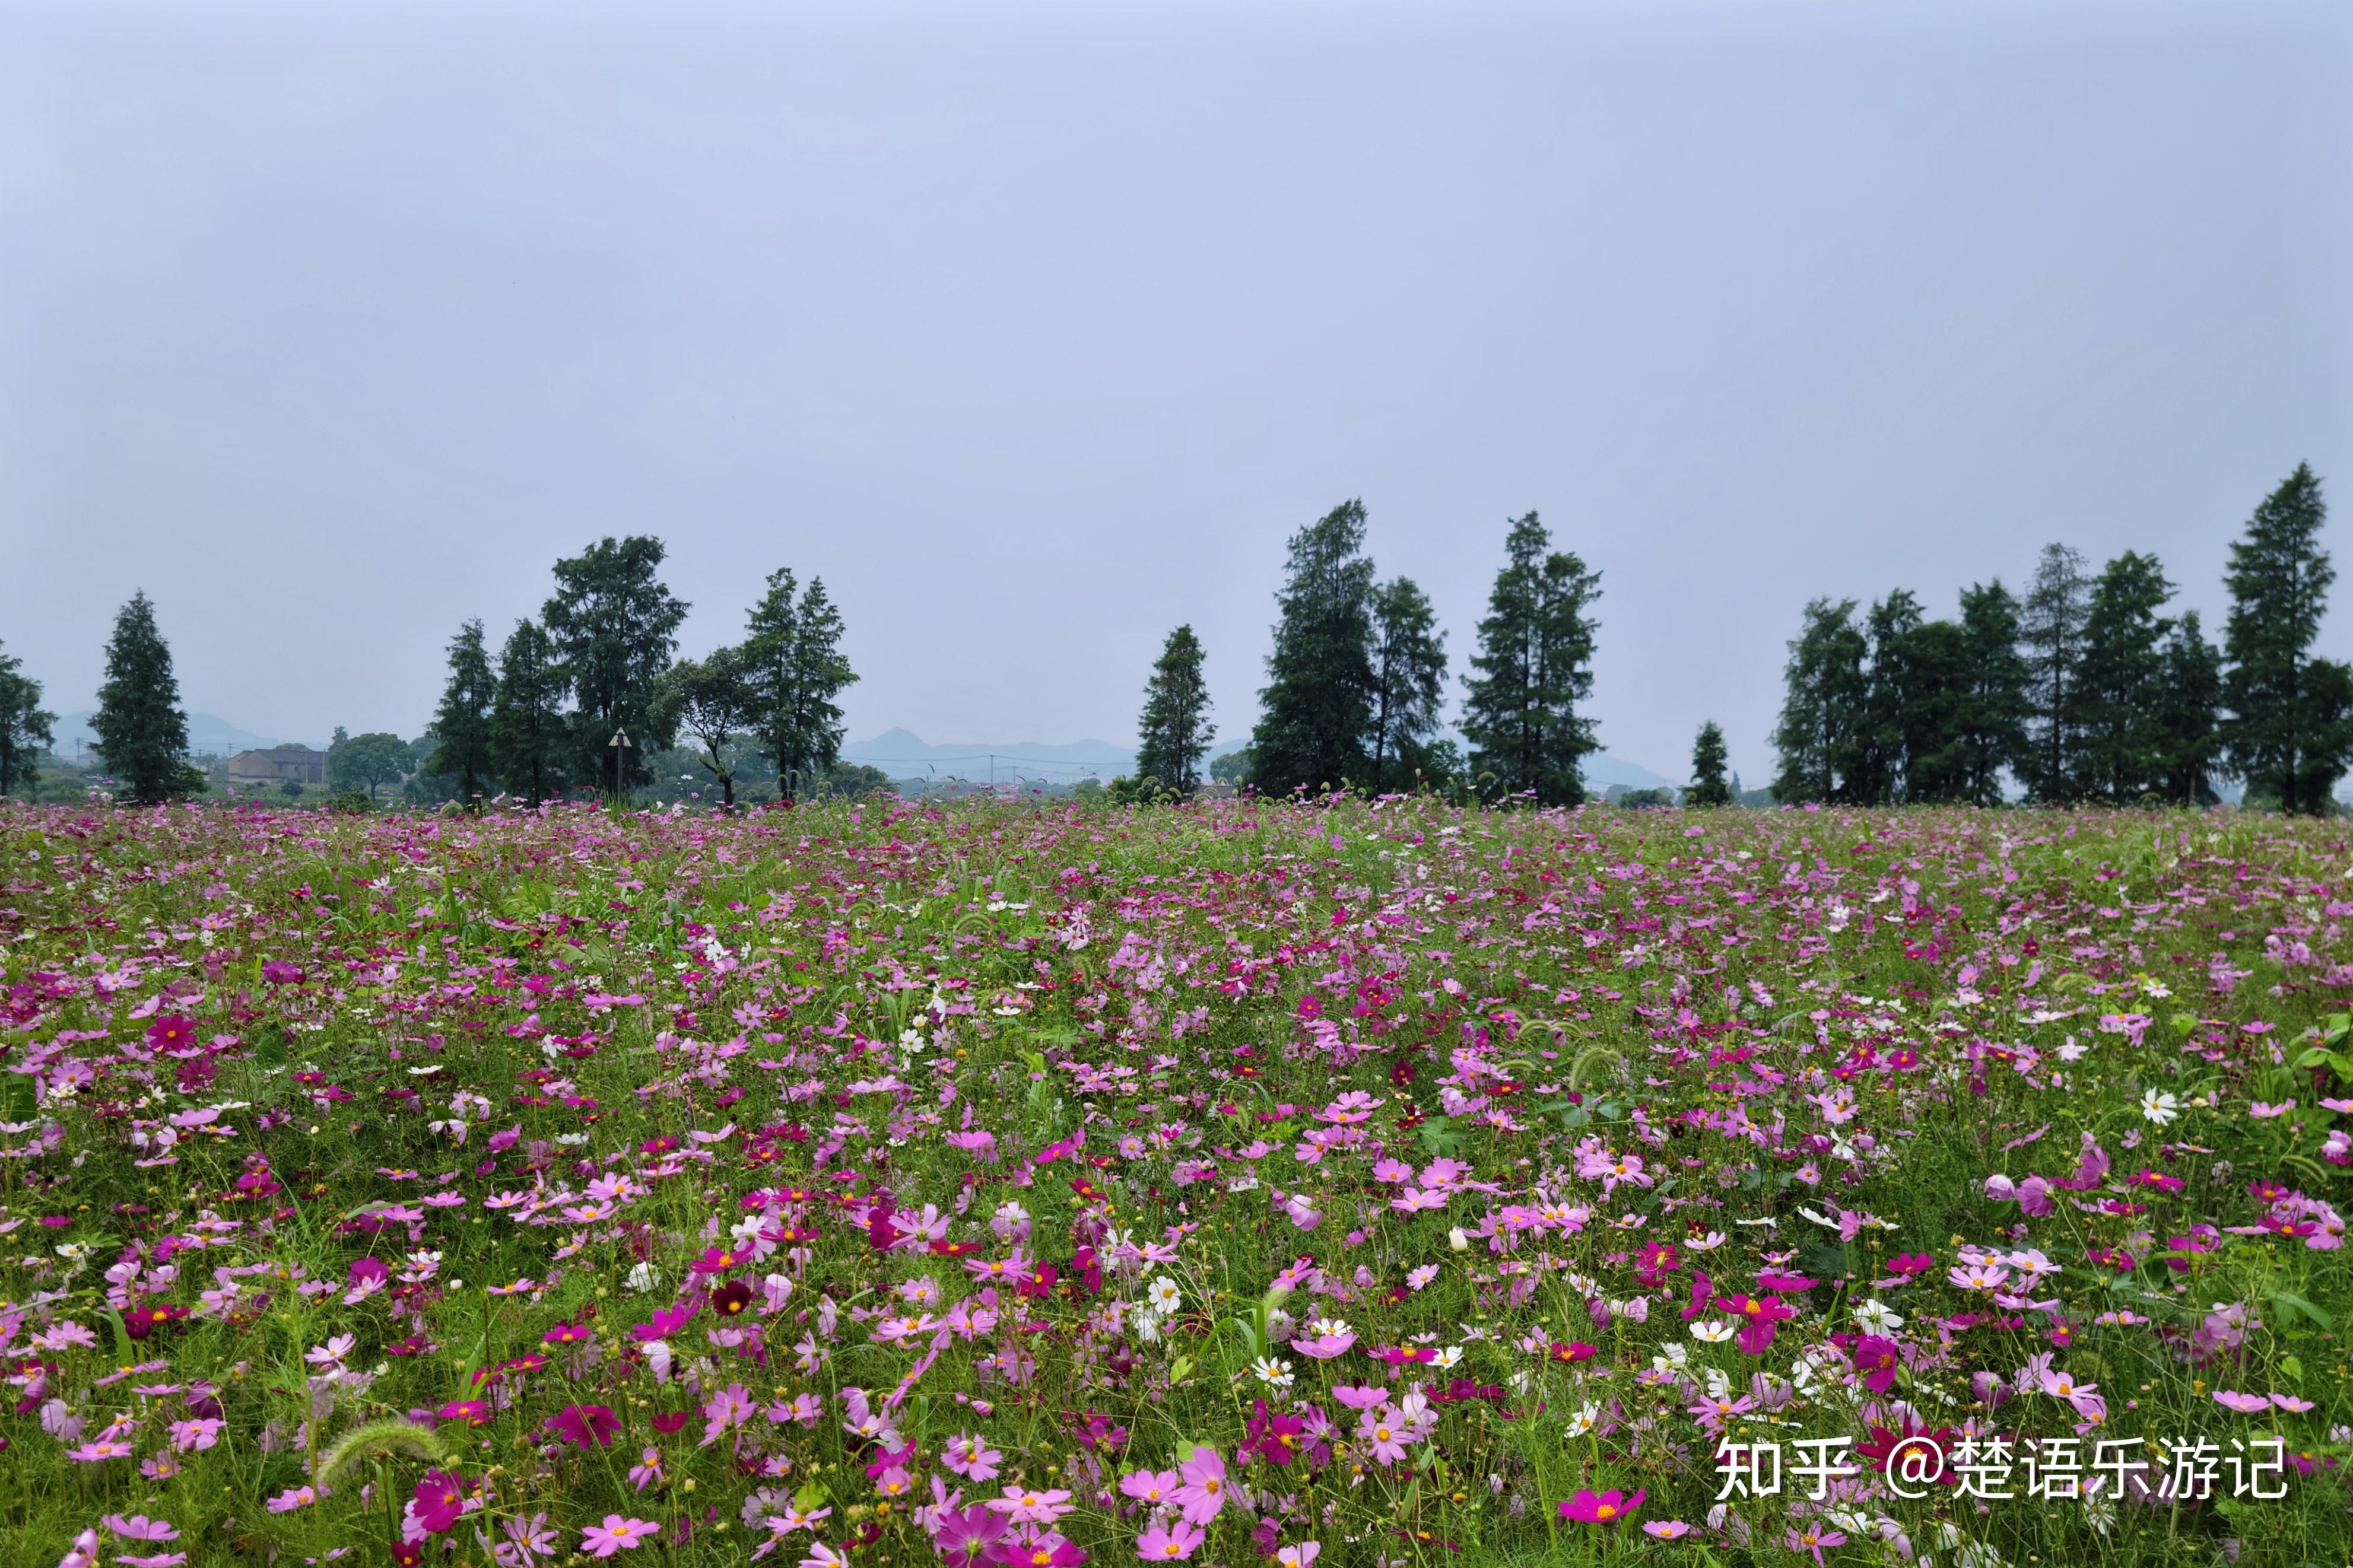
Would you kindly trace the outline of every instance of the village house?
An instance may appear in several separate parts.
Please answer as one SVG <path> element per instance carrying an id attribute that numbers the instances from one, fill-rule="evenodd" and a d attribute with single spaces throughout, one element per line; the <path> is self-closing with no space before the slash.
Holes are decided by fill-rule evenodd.
<path id="1" fill-rule="evenodd" d="M 326 782 L 327 752 L 301 747 L 282 747 L 245 751 L 235 755 L 227 766 L 230 784 L 273 784 L 291 780 L 309 785 L 323 785 Z"/>

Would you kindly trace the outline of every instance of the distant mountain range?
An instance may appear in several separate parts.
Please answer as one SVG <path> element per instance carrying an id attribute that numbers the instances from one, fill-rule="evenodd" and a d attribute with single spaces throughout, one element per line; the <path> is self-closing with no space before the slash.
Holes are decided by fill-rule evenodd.
<path id="1" fill-rule="evenodd" d="M 1134 770 L 1134 752 L 1094 739 L 1058 744 L 1031 742 L 931 745 L 903 728 L 894 728 L 871 740 L 844 745 L 841 760 L 876 767 L 893 779 L 956 779 L 1008 782 L 1018 776 L 1068 783 L 1091 776 L 1107 780 Z"/>
<path id="2" fill-rule="evenodd" d="M 1091 776 L 1106 780 L 1134 770 L 1134 752 L 1093 738 L 1062 744 L 1029 742 L 931 745 L 903 728 L 894 728 L 871 740 L 844 745 L 842 760 L 876 767 L 893 779 L 922 778 L 1010 781 L 1017 776 L 1066 783 Z M 1680 787 L 1641 764 L 1599 753 L 1587 757 L 1583 773 L 1588 785 L 1598 792 L 1620 784 L 1631 788 Z M 1230 745 L 1216 749 L 1216 756 L 1240 748 Z"/>
<path id="3" fill-rule="evenodd" d="M 256 734 L 208 712 L 191 712 L 188 717 L 191 752 L 202 755 L 231 756 L 244 750 L 264 749 L 291 742 Z M 86 709 L 62 715 L 55 726 L 57 751 L 66 757 L 75 756 L 78 748 L 95 749 L 96 738 L 89 724 L 94 712 Z M 324 750 L 324 742 L 311 742 L 313 748 Z"/>

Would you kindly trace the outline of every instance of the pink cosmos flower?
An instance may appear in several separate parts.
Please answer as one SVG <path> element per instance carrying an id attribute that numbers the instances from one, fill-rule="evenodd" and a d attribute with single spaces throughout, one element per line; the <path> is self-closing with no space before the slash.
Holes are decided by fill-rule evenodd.
<path id="1" fill-rule="evenodd" d="M 1678 1539 L 1689 1533 L 1693 1527 L 1686 1522 L 1679 1520 L 1646 1521 L 1641 1527 L 1644 1532 L 1658 1539 L 1671 1541 Z"/>
<path id="2" fill-rule="evenodd" d="M 720 1435 L 732 1426 L 739 1426 L 749 1419 L 755 1406 L 747 1390 L 739 1383 L 733 1383 L 714 1394 L 702 1408 L 708 1423 L 701 1445 L 707 1446 L 716 1441 Z"/>
<path id="3" fill-rule="evenodd" d="M 2271 1406 L 2270 1399 L 2266 1395 L 2216 1389 L 2211 1395 L 2215 1401 L 2234 1411 L 2252 1415 L 2268 1410 Z"/>
<path id="4" fill-rule="evenodd" d="M 1182 1484 L 1177 1470 L 1160 1472 L 1140 1469 L 1122 1478 L 1119 1489 L 1126 1496 L 1150 1505 L 1170 1500 Z"/>
<path id="5" fill-rule="evenodd" d="M 998 1466 L 1004 1456 L 1001 1452 L 989 1447 L 984 1438 L 961 1433 L 948 1439 L 942 1457 L 944 1465 L 952 1471 L 973 1481 L 984 1483 L 995 1479 L 999 1472 Z"/>
<path id="6" fill-rule="evenodd" d="M 2315 1402 L 2284 1394 L 2274 1392 L 2270 1396 L 2271 1403 L 2280 1409 L 2293 1413 L 2308 1412 L 2316 1407 Z"/>
<path id="7" fill-rule="evenodd" d="M 1186 1519 L 1196 1525 L 1205 1525 L 1216 1519 L 1225 1504 L 1227 1472 L 1224 1460 L 1212 1447 L 1198 1444 L 1191 1456 L 1179 1464 L 1179 1473 L 1183 1483 L 1172 1498 L 1179 1506 Z"/>
<path id="8" fill-rule="evenodd" d="M 151 1519 L 143 1515 L 133 1515 L 127 1518 L 119 1514 L 110 1514 L 102 1517 L 101 1522 L 115 1535 L 124 1540 L 140 1541 L 171 1541 L 178 1538 L 179 1533 L 174 1526 L 167 1521 Z"/>
<path id="9" fill-rule="evenodd" d="M 1009 1486 L 1001 1498 L 986 1500 L 985 1506 L 1006 1515 L 1008 1524 L 1039 1523 L 1050 1525 L 1070 1511 L 1071 1492 L 1066 1489 L 1041 1490 Z"/>
<path id="10" fill-rule="evenodd" d="M 655 1522 L 628 1518 L 617 1513 L 606 1516 L 602 1525 L 584 1529 L 583 1549 L 599 1559 L 610 1558 L 620 1550 L 633 1550 L 658 1532 L 659 1527 Z"/>
<path id="11" fill-rule="evenodd" d="M 1837 1531 L 1824 1531 L 1818 1525 L 1810 1522 L 1804 1526 L 1789 1528 L 1785 1533 L 1785 1547 L 1791 1552 L 1811 1553 L 1819 1566 L 1824 1563 L 1823 1551 L 1836 1548 L 1846 1543 L 1848 1537 Z"/>
<path id="12" fill-rule="evenodd" d="M 1207 1540 L 1207 1533 L 1182 1518 L 1178 1518 L 1170 1528 L 1155 1527 L 1145 1531 L 1138 1539 L 1137 1547 L 1140 1556 L 1148 1562 L 1187 1559 Z"/>
<path id="13" fill-rule="evenodd" d="M 1385 1466 L 1396 1464 L 1406 1457 L 1406 1435 L 1404 1426 L 1393 1411 L 1385 1405 L 1381 1409 L 1365 1411 L 1359 1419 L 1358 1438 L 1369 1447 L 1377 1462 Z"/>

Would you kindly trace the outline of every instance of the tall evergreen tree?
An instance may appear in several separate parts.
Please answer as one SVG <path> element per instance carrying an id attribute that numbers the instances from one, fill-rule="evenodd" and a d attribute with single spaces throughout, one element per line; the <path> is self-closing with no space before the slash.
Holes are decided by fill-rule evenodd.
<path id="1" fill-rule="evenodd" d="M 2018 771 L 2032 799 L 2047 804 L 2064 804 L 2083 797 L 2084 783 L 2083 701 L 2078 689 L 2090 592 L 2082 555 L 2072 548 L 2052 542 L 2044 549 L 2024 602 L 2020 624 L 2028 672 L 2028 747 L 2019 760 Z"/>
<path id="2" fill-rule="evenodd" d="M 788 568 L 770 574 L 764 597 L 749 613 L 747 638 L 742 647 L 744 679 L 754 698 L 754 723 L 777 766 L 780 791 L 787 801 L 819 791 L 839 756 L 844 731 L 839 693 L 858 679 L 839 646 L 846 626 L 819 579 L 813 578 L 804 592 Z"/>
<path id="3" fill-rule="evenodd" d="M 1206 716 L 1209 699 L 1203 676 L 1204 649 L 1188 623 L 1170 633 L 1145 689 L 1146 700 L 1139 721 L 1140 742 L 1137 762 L 1138 775 L 1178 795 L 1190 795 L 1197 786 L 1199 766 L 1216 731 Z"/>
<path id="4" fill-rule="evenodd" d="M 2001 772 L 2005 766 L 2016 766 L 2026 747 L 2028 665 L 2019 652 L 2021 612 L 2017 599 L 1998 580 L 1965 589 L 1960 595 L 1960 674 L 1948 739 L 1938 753 L 1935 769 L 1940 784 L 1934 797 L 1992 807 L 2002 804 Z"/>
<path id="5" fill-rule="evenodd" d="M 1361 554 L 1366 515 L 1360 500 L 1351 499 L 1292 537 L 1268 668 L 1269 683 L 1260 691 L 1262 711 L 1252 739 L 1254 782 L 1266 793 L 1338 787 L 1348 780 L 1365 778 L 1368 763 L 1363 745 L 1372 718 L 1371 613 L 1374 563 Z"/>
<path id="6" fill-rule="evenodd" d="M 485 645 L 483 622 L 478 618 L 466 620 L 448 648 L 448 677 L 433 725 L 438 745 L 421 765 L 427 773 L 459 775 L 459 801 L 470 808 L 484 792 L 484 782 L 491 772 L 491 713 L 498 697 L 498 685 Z"/>
<path id="7" fill-rule="evenodd" d="M 754 729 L 760 716 L 761 704 L 748 677 L 746 661 L 740 648 L 722 647 L 702 660 L 679 658 L 658 687 L 652 710 L 663 726 L 691 738 L 699 749 L 696 762 L 722 786 L 723 806 L 733 807 L 737 757 L 733 746 L 735 734 Z"/>
<path id="8" fill-rule="evenodd" d="M 19 784 L 32 785 L 37 782 L 39 754 L 55 744 L 53 726 L 57 716 L 41 709 L 43 689 L 38 681 L 22 674 L 20 658 L 0 653 L 0 796 L 4 796 Z"/>
<path id="9" fill-rule="evenodd" d="M 521 618 L 501 647 L 497 690 L 489 727 L 492 760 L 504 790 L 535 804 L 560 795 L 567 784 L 574 751 L 570 728 L 563 710 L 570 689 L 554 642 L 535 621 Z"/>
<path id="10" fill-rule="evenodd" d="M 2286 813 L 2323 814 L 2353 751 L 2353 668 L 2311 656 L 2335 570 L 2318 538 L 2327 515 L 2320 482 L 2306 465 L 2301 464 L 2255 510 L 2243 539 L 2232 545 L 2225 581 L 2232 599 L 2224 631 L 2226 721 L 2222 731 L 2230 763 L 2253 793 L 2275 797 Z"/>
<path id="11" fill-rule="evenodd" d="M 1704 722 L 1695 737 L 1692 765 L 1692 782 L 1683 795 L 1683 804 L 1688 807 L 1705 808 L 1730 805 L 1735 800 L 1734 791 L 1726 780 L 1727 748 L 1721 726 L 1712 720 Z"/>
<path id="12" fill-rule="evenodd" d="M 545 627 L 557 650 L 577 708 L 573 726 L 576 757 L 585 771 L 604 778 L 609 795 L 652 779 L 645 758 L 674 739 L 650 713 L 653 695 L 676 650 L 676 632 L 690 607 L 673 595 L 657 574 L 666 552 L 659 539 L 635 535 L 617 541 L 609 536 L 554 567 L 557 588 L 542 610 Z M 617 731 L 627 734 L 631 749 L 618 750 L 608 743 Z"/>
<path id="13" fill-rule="evenodd" d="M 1853 723 L 1851 761 L 1845 774 L 1844 798 L 1856 805 L 1888 805 L 1907 798 L 1910 758 L 1928 747 L 1937 717 L 1925 699 L 1945 695 L 1936 669 L 1920 668 L 1930 650 L 1923 636 L 1925 616 L 1915 594 L 1900 588 L 1872 605 L 1864 619 L 1865 655 L 1862 708 Z"/>
<path id="14" fill-rule="evenodd" d="M 2162 794 L 2170 804 L 2208 806 L 2220 800 L 2211 784 L 2222 749 L 2220 723 L 2223 689 L 2221 653 L 2203 637 L 2199 612 L 2187 609 L 2177 623 L 2163 649 L 2163 668 L 2158 686 L 2157 718 L 2161 742 Z"/>
<path id="15" fill-rule="evenodd" d="M 1369 782 L 1376 792 L 1411 787 L 1412 770 L 1439 723 L 1447 663 L 1443 632 L 1437 628 L 1433 605 L 1414 582 L 1402 576 L 1374 589 L 1369 605 L 1373 631 L 1371 722 L 1368 731 L 1371 766 Z"/>
<path id="16" fill-rule="evenodd" d="M 1874 678 L 1885 681 L 1877 668 L 1892 657 L 1900 667 L 1900 706 L 1894 723 L 1902 743 L 1896 797 L 1906 803 L 1956 802 L 1967 799 L 1967 752 L 1962 736 L 1970 673 L 1971 640 L 1967 626 L 1948 619 L 1922 620 L 1905 632 L 1896 647 L 1874 650 Z"/>
<path id="17" fill-rule="evenodd" d="M 1462 731 L 1473 747 L 1471 766 L 1496 795 L 1532 793 L 1542 805 L 1576 804 L 1584 798 L 1580 759 L 1598 748 L 1591 721 L 1578 714 L 1577 704 L 1590 695 L 1597 625 L 1588 611 L 1599 595 L 1599 578 L 1572 552 L 1550 551 L 1550 536 L 1533 511 L 1512 522 L 1506 540 L 1507 560 L 1492 590 L 1489 613 L 1479 624 L 1480 650 L 1471 661 L 1477 674 L 1469 678 Z"/>
<path id="18" fill-rule="evenodd" d="M 1848 800 L 1858 750 L 1855 731 L 1864 706 L 1867 640 L 1853 622 L 1855 601 L 1817 598 L 1804 606 L 1799 635 L 1789 642 L 1785 674 L 1785 700 L 1774 737 L 1780 765 L 1771 787 L 1777 801 L 1831 803 Z"/>
<path id="19" fill-rule="evenodd" d="M 2088 590 L 2077 686 L 2083 726 L 2079 780 L 2083 797 L 2128 805 L 2164 787 L 2166 739 L 2159 717 L 2166 662 L 2164 642 L 2174 623 L 2158 613 L 2174 593 L 2156 556 L 2127 551 L 2105 565 Z"/>
<path id="20" fill-rule="evenodd" d="M 104 763 L 133 803 L 145 805 L 183 798 L 204 790 L 205 775 L 187 763 L 188 736 L 170 651 L 157 626 L 152 603 L 142 590 L 120 611 L 106 653 L 106 676 L 92 724 Z"/>

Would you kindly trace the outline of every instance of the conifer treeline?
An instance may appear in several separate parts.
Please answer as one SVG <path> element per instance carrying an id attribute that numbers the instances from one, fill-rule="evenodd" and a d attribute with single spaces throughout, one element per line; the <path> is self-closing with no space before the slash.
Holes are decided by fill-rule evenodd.
<path id="1" fill-rule="evenodd" d="M 1364 550 L 1366 519 L 1361 500 L 1349 500 L 1291 539 L 1259 720 L 1248 747 L 1219 763 L 1220 776 L 1272 794 L 1351 787 L 1377 792 L 1467 785 L 1489 799 L 1516 795 L 1553 805 L 1584 799 L 1580 760 L 1598 747 L 1591 721 L 1578 708 L 1590 694 L 1599 578 L 1573 553 L 1556 550 L 1535 511 L 1509 522 L 1504 556 L 1471 661 L 1461 727 L 1472 754 L 1440 736 L 1448 659 L 1428 595 L 1409 577 L 1383 583 Z M 1182 795 L 1198 786 L 1198 765 L 1210 740 L 1201 647 L 1188 624 L 1173 631 L 1146 688 L 1137 767 L 1150 787 Z"/>
<path id="2" fill-rule="evenodd" d="M 1856 601 L 1818 598 L 1807 605 L 1785 669 L 1786 700 L 1774 737 L 1781 765 L 1771 787 L 1778 800 L 1864 805 L 2002 802 L 2007 773 L 2037 804 L 2211 804 L 2218 777 L 2240 776 L 2254 795 L 2289 811 L 2323 811 L 2353 752 L 2353 669 L 2310 655 L 2333 570 L 2317 540 L 2327 513 L 2318 480 L 2302 465 L 2254 512 L 2224 579 L 2232 602 L 2220 648 L 2208 639 L 2196 610 L 2165 614 L 2176 590 L 2155 556 L 2127 550 L 2094 574 L 2073 548 L 2048 545 L 2021 600 L 1996 580 L 1964 589 L 1956 620 L 1929 620 L 1910 591 L 1899 589 L 1859 613 Z"/>

